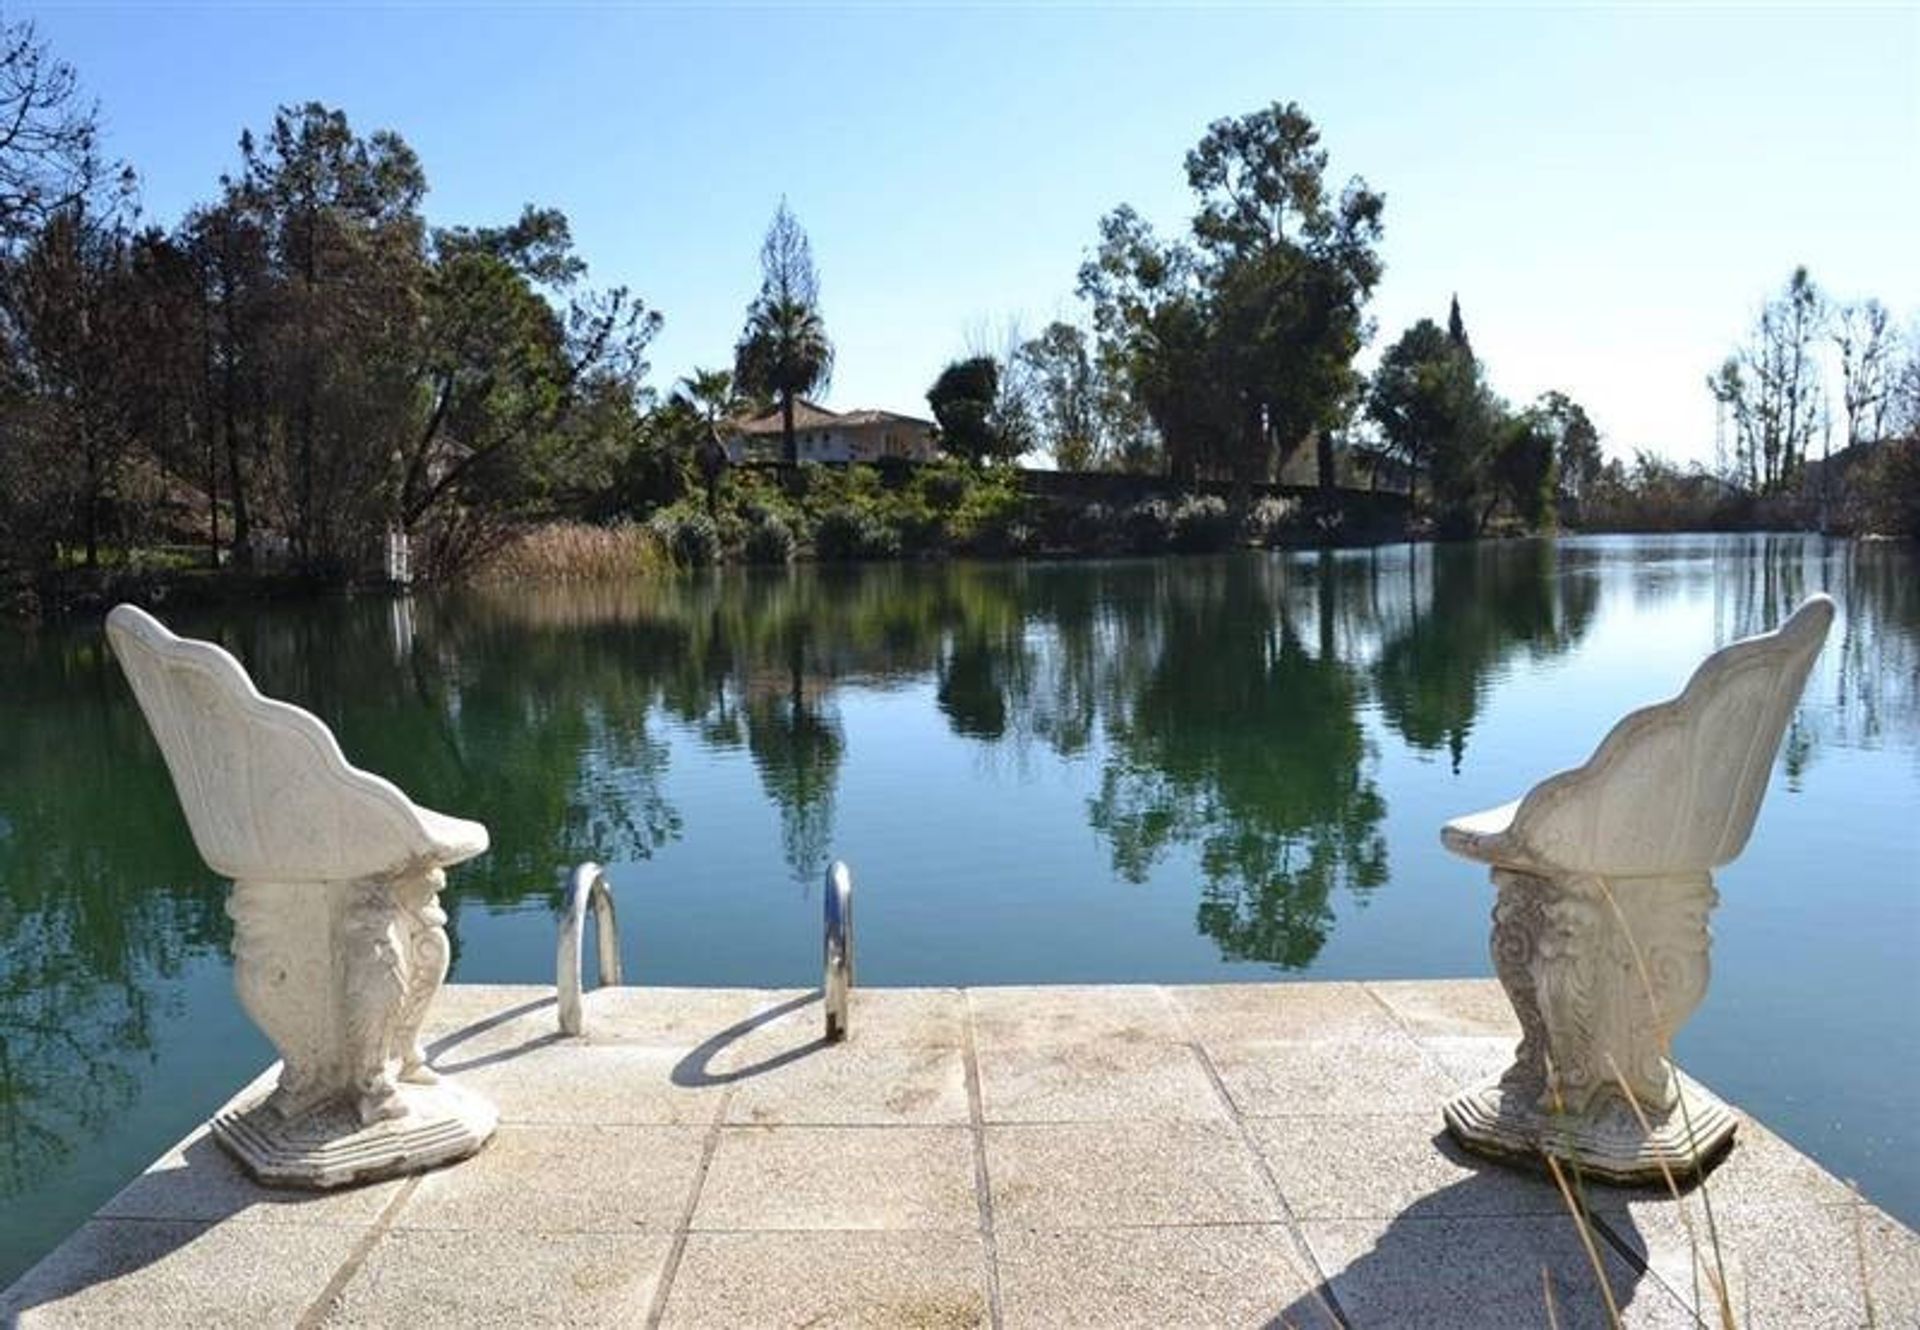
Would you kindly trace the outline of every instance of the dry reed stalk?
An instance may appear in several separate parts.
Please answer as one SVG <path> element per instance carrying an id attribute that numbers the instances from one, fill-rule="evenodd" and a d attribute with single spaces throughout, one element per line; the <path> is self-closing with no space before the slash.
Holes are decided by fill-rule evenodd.
<path id="1" fill-rule="evenodd" d="M 1558 1159 L 1549 1154 L 1544 1156 L 1550 1171 L 1576 1223 L 1576 1228 L 1596 1278 L 1608 1311 L 1610 1325 L 1617 1328 L 1623 1323 L 1602 1260 L 1594 1243 L 1584 1210 L 1576 1201 L 1567 1183 Z"/>
<path id="2" fill-rule="evenodd" d="M 1691 1149 L 1692 1174 L 1697 1183 L 1714 1267 L 1704 1273 L 1712 1292 L 1723 1330 L 1736 1330 L 1737 1325 L 1730 1302 L 1725 1256 L 1702 1161 L 1697 1151 L 1687 1098 L 1672 1057 L 1671 1034 L 1660 1005 L 1644 955 L 1609 884 L 1601 878 L 1601 892 L 1610 907 L 1633 960 L 1649 1004 L 1650 1013 L 1660 1034 L 1661 1054 L 1674 1071 L 1676 1100 Z M 1680 1213 L 1697 1276 L 1700 1268 L 1697 1243 L 1688 1208 L 1664 1159 L 1659 1168 Z M 1642 1130 L 1651 1135 L 1650 1121 L 1618 1067 L 1608 1056 L 1614 1075 Z M 1696 1309 L 1700 1300 L 1697 1284 L 1694 1290 Z"/>
<path id="3" fill-rule="evenodd" d="M 644 526 L 629 523 L 606 528 L 582 523 L 552 523 L 530 529 L 508 544 L 479 570 L 472 580 L 486 584 L 610 581 L 658 574 L 672 566 L 657 537 Z"/>

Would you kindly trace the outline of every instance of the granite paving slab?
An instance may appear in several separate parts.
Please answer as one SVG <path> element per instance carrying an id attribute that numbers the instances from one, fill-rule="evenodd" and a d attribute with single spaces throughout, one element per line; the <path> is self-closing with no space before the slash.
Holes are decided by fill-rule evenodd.
<path id="1" fill-rule="evenodd" d="M 411 1330 L 466 1330 L 470 1328 L 644 1324 L 672 1244 L 665 1234 L 498 1231 L 463 1233 L 456 1242 L 424 1229 L 385 1232 L 338 1293 L 325 1303 L 319 1324 L 329 1327 L 386 1327 L 405 1325 Z"/>
<path id="2" fill-rule="evenodd" d="M 825 1045 L 817 991 L 604 989 L 585 995 L 586 1034 L 563 1039 L 550 989 L 449 987 L 429 1029 L 437 1067 L 499 1106 L 499 1133 L 474 1159 L 424 1176 L 316 1196 L 260 1188 L 199 1130 L 168 1152 L 0 1297 L 0 1325 L 771 1326 L 1573 1326 L 1606 1324 L 1609 1294 L 1629 1327 L 1717 1323 L 1713 1280 L 1722 1269 L 1741 1326 L 1920 1325 L 1920 1240 L 1758 1122 L 1744 1121 L 1734 1150 L 1704 1185 L 1675 1198 L 1658 1189 L 1588 1188 L 1584 1232 L 1551 1182 L 1463 1154 L 1441 1130 L 1440 1105 L 1460 1083 L 1506 1065 L 1515 1035 L 1497 984 L 1457 980 L 1379 983 L 855 990 L 849 1042 Z"/>

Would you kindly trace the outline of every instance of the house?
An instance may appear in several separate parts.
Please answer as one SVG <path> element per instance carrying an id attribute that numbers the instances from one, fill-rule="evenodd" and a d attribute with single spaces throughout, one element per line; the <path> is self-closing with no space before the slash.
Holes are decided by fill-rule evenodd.
<path id="1" fill-rule="evenodd" d="M 936 457 L 933 422 L 889 411 L 873 409 L 837 413 L 801 397 L 794 400 L 794 430 L 798 460 L 827 463 L 876 462 L 888 457 L 928 462 Z M 783 418 L 778 405 L 764 414 L 734 419 L 721 428 L 730 463 L 783 460 Z"/>

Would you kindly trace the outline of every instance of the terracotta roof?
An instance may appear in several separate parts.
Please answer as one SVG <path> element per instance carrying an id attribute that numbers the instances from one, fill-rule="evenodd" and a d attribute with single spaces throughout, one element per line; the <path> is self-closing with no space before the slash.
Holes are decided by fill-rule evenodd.
<path id="1" fill-rule="evenodd" d="M 934 422 L 903 414 L 882 409 L 865 409 L 845 413 L 838 418 L 838 423 L 850 425 L 862 425 L 892 423 L 915 425 L 933 429 Z"/>
<path id="2" fill-rule="evenodd" d="M 857 427 L 888 423 L 900 423 L 932 429 L 933 422 L 885 410 L 865 409 L 836 413 L 804 398 L 796 398 L 794 404 L 794 428 L 799 431 L 835 427 Z M 777 405 L 770 411 L 754 416 L 736 418 L 728 423 L 734 432 L 747 436 L 780 435 L 783 430 L 783 417 Z"/>

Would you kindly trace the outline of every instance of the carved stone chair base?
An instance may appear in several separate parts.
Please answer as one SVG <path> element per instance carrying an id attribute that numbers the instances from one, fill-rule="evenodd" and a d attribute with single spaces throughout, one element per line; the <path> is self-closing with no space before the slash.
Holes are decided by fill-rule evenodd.
<path id="1" fill-rule="evenodd" d="M 472 1156 L 488 1141 L 497 1125 L 497 1111 L 490 1102 L 450 1082 L 431 1085 L 402 1084 L 399 1089 L 408 1111 L 403 1116 L 363 1126 L 350 1103 L 342 1101 L 286 1122 L 264 1104 L 265 1094 L 242 1106 L 223 1109 L 211 1122 L 211 1133 L 255 1179 L 266 1185 L 318 1190 L 335 1188 L 427 1171 Z"/>
<path id="2" fill-rule="evenodd" d="M 1544 1169 L 1547 1154 L 1577 1167 L 1583 1177 L 1618 1185 L 1664 1185 L 1663 1166 L 1679 1184 L 1703 1177 L 1729 1149 L 1738 1121 L 1732 1109 L 1700 1084 L 1677 1072 L 1685 1105 L 1651 1120 L 1652 1134 L 1645 1132 L 1630 1105 L 1611 1097 L 1596 1111 L 1583 1115 L 1552 1114 L 1539 1109 L 1535 1094 L 1503 1089 L 1497 1077 L 1455 1096 L 1442 1111 L 1450 1134 L 1466 1149 L 1504 1163 Z"/>

